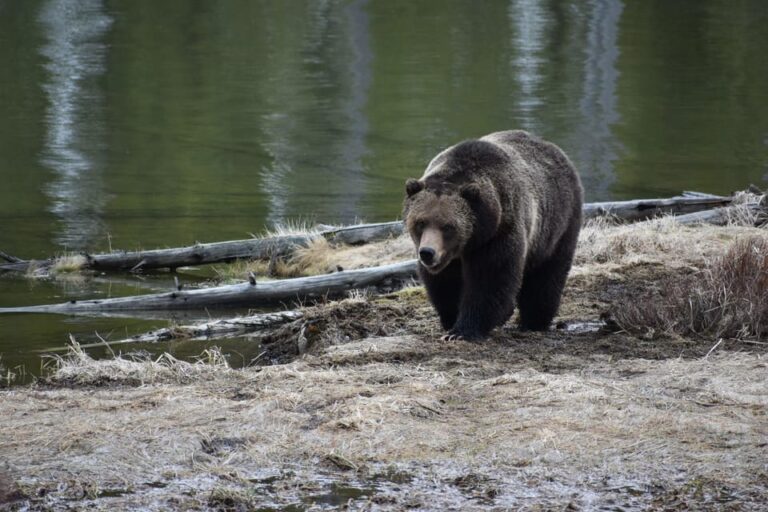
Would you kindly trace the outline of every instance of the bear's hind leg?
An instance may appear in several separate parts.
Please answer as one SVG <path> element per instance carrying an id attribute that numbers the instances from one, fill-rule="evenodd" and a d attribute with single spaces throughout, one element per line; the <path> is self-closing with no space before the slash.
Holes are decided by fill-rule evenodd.
<path id="1" fill-rule="evenodd" d="M 462 268 L 460 260 L 455 260 L 438 274 L 431 274 L 419 266 L 420 275 L 421 279 L 424 284 L 430 300 L 438 314 L 443 329 L 448 330 L 452 328 L 456 322 L 462 293 Z"/>
<path id="2" fill-rule="evenodd" d="M 551 258 L 534 269 L 528 270 L 525 274 L 518 298 L 518 307 L 520 311 L 520 328 L 524 330 L 543 331 L 548 329 L 559 308 L 562 294 L 572 262 L 578 231 L 577 229 L 576 236 L 566 235 L 566 239 L 562 241 Z"/>

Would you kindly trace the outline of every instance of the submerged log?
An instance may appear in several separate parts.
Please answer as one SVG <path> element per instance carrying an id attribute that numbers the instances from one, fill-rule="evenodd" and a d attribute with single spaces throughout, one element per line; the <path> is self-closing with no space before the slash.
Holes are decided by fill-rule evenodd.
<path id="1" fill-rule="evenodd" d="M 333 243 L 356 245 L 384 239 L 400 235 L 404 230 L 402 221 L 366 224 L 327 229 L 316 233 L 300 235 L 288 235 L 200 244 L 186 247 L 140 251 L 123 251 L 101 254 L 85 255 L 82 264 L 84 269 L 101 270 L 126 270 L 137 271 L 162 268 L 174 269 L 185 266 L 230 262 L 238 259 L 267 260 L 289 255 L 298 247 L 305 247 L 314 240 L 324 238 Z M 584 205 L 584 219 L 602 216 L 610 216 L 627 221 L 637 221 L 664 214 L 683 214 L 725 206 L 732 202 L 732 198 L 691 192 L 682 197 L 611 202 L 588 203 Z M 39 260 L 24 260 L 2 253 L 8 263 L 0 264 L 0 271 L 16 271 L 25 272 L 34 268 L 50 268 L 56 264 L 57 259 Z"/>
<path id="2" fill-rule="evenodd" d="M 73 301 L 57 304 L 7 308 L 0 308 L 0 313 L 49 313 L 72 314 L 136 311 L 149 310 L 167 310 L 235 307 L 250 307 L 311 300 L 325 297 L 338 296 L 349 290 L 379 285 L 387 281 L 405 281 L 415 277 L 417 266 L 415 259 L 404 262 L 369 268 L 344 271 L 324 275 L 274 281 L 256 281 L 224 286 L 157 294 L 94 300 Z"/>
<path id="3" fill-rule="evenodd" d="M 105 341 L 87 344 L 79 344 L 82 349 L 136 343 L 152 343 L 168 341 L 176 339 L 206 340 L 232 337 L 273 328 L 303 318 L 305 314 L 299 310 L 283 311 L 219 319 L 159 329 L 116 341 Z M 41 352 L 51 352 L 68 350 L 69 346 L 60 348 L 39 350 Z"/>

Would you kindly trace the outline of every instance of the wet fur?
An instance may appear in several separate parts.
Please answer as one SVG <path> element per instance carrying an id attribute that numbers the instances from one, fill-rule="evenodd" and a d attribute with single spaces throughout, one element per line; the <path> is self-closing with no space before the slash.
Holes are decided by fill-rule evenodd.
<path id="1" fill-rule="evenodd" d="M 419 272 L 443 326 L 449 333 L 468 339 L 485 338 L 493 328 L 506 322 L 512 316 L 516 303 L 520 309 L 520 328 L 543 331 L 548 328 L 558 309 L 567 274 L 570 269 L 581 224 L 582 190 L 577 173 L 565 154 L 555 145 L 534 137 L 523 131 L 495 132 L 476 140 L 465 141 L 438 154 L 430 163 L 421 180 L 407 180 L 404 210 L 406 226 L 419 250 L 423 228 L 430 226 L 445 230 L 442 242 L 443 260 L 438 268 L 429 269 L 420 263 Z"/>

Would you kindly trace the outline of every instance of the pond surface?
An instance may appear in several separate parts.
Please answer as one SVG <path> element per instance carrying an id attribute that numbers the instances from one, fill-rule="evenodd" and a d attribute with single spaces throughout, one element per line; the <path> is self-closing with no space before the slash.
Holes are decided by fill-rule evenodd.
<path id="1" fill-rule="evenodd" d="M 491 1 L 235 1 L 227 2 L 70 0 L 0 1 L 0 250 L 26 259 L 67 251 L 150 248 L 247 237 L 273 224 L 297 219 L 327 223 L 397 219 L 406 177 L 419 176 L 432 155 L 453 142 L 503 129 L 525 128 L 557 143 L 572 157 L 582 176 L 588 201 L 672 195 L 684 189 L 720 193 L 768 183 L 768 4 L 761 0 L 652 2 L 531 0 Z M 30 350 L 64 345 L 69 333 L 92 342 L 96 335 L 119 337 L 166 322 L 0 316 L 0 366 L 23 366 L 34 373 L 40 361 Z M 39 282 L 0 276 L 0 307 L 134 293 L 167 285 L 168 278 Z"/>

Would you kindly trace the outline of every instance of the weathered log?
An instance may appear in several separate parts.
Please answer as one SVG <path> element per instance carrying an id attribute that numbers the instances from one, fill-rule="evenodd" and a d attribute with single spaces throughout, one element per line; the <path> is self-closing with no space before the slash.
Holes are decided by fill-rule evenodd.
<path id="1" fill-rule="evenodd" d="M 402 221 L 385 223 L 367 224 L 328 229 L 320 232 L 298 235 L 282 235 L 271 237 L 198 244 L 186 247 L 137 251 L 121 251 L 101 254 L 85 255 L 82 268 L 97 270 L 127 270 L 136 271 L 163 268 L 173 269 L 184 266 L 229 262 L 240 259 L 265 260 L 288 255 L 298 247 L 305 247 L 312 241 L 323 237 L 334 243 L 342 243 L 353 245 L 389 238 L 402 233 Z M 9 263 L 0 264 L 0 270 L 25 272 L 32 268 L 49 268 L 56 264 L 56 258 L 44 260 L 22 260 L 8 255 Z"/>
<path id="2" fill-rule="evenodd" d="M 627 221 L 638 221 L 665 214 L 683 214 L 726 206 L 732 203 L 732 197 L 726 197 L 714 196 L 712 197 L 684 197 L 638 200 L 610 202 L 588 203 L 584 205 L 584 218 L 588 219 L 603 216 L 611 216 Z"/>
<path id="3" fill-rule="evenodd" d="M 718 198 L 723 197 L 717 195 L 696 191 L 683 191 L 680 197 L 701 198 Z"/>
<path id="4" fill-rule="evenodd" d="M 735 221 L 742 223 L 746 220 L 749 224 L 760 225 L 766 222 L 766 215 L 765 208 L 756 203 L 748 203 L 686 214 L 675 217 L 676 222 L 687 225 L 698 224 L 709 224 L 723 226 Z"/>
<path id="5" fill-rule="evenodd" d="M 402 234 L 404 229 L 402 221 L 395 221 L 383 223 L 366 224 L 344 227 L 332 230 L 324 231 L 320 234 L 330 242 L 351 245 L 356 245 L 368 243 L 372 241 L 381 240 L 398 236 Z"/>
<path id="6" fill-rule="evenodd" d="M 174 269 L 178 267 L 227 262 L 239 259 L 271 259 L 288 255 L 298 247 L 306 246 L 313 240 L 323 237 L 334 243 L 361 244 L 396 236 L 404 232 L 401 220 L 387 223 L 365 224 L 328 229 L 317 233 L 301 235 L 282 235 L 273 237 L 200 244 L 187 247 L 128 252 L 124 251 L 101 254 L 85 255 L 84 268 L 96 270 L 128 270 L 135 271 L 162 268 Z M 682 214 L 730 205 L 732 198 L 694 193 L 694 197 L 683 197 L 612 202 L 588 203 L 584 205 L 584 219 L 602 216 L 612 216 L 628 221 L 642 220 L 663 214 Z M 0 271 L 26 271 L 34 267 L 47 268 L 55 264 L 56 259 L 23 261 L 10 256 L 16 261 L 0 264 Z"/>
<path id="7" fill-rule="evenodd" d="M 202 289 L 176 291 L 168 293 L 93 300 L 73 301 L 57 304 L 7 308 L 0 308 L 0 313 L 50 313 L 71 314 L 151 310 L 166 310 L 234 307 L 251 307 L 291 302 L 301 302 L 325 297 L 338 296 L 349 290 L 379 285 L 389 280 L 404 281 L 415 277 L 417 265 L 415 259 L 403 262 L 376 267 L 344 271 L 324 275 L 282 280 L 250 282 Z"/>
<path id="8" fill-rule="evenodd" d="M 300 319 L 305 315 L 301 310 L 289 310 L 276 312 L 258 314 L 213 320 L 158 329 L 124 339 L 86 344 L 79 344 L 80 348 L 90 348 L 120 345 L 134 343 L 149 343 L 162 342 L 177 339 L 206 340 L 232 337 L 264 330 Z M 49 352 L 69 349 L 69 347 L 60 347 L 62 348 L 40 350 L 40 352 Z"/>

